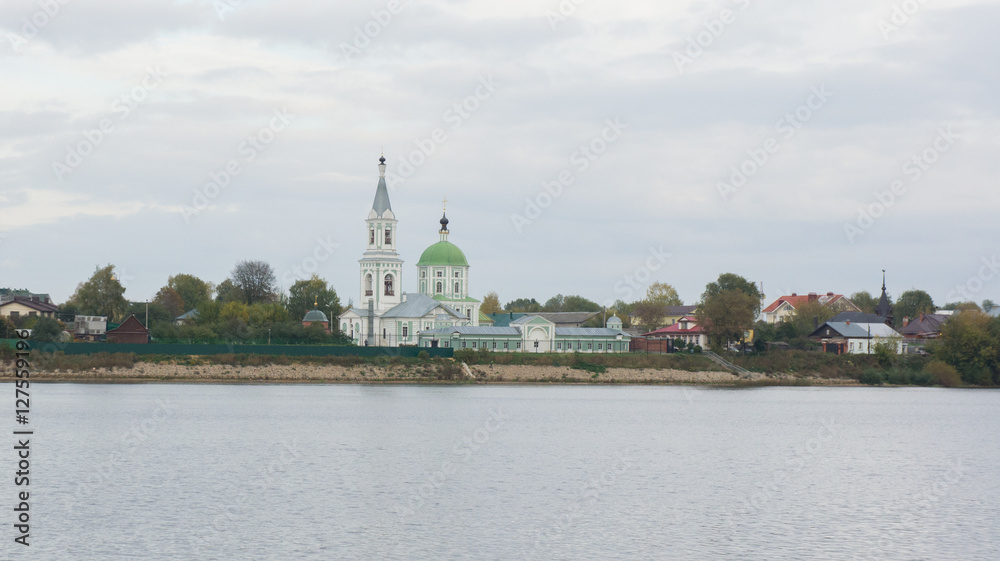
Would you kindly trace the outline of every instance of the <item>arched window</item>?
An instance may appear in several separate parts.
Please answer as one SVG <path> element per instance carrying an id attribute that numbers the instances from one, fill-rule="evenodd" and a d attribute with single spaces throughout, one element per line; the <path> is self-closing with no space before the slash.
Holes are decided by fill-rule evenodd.
<path id="1" fill-rule="evenodd" d="M 421 287 L 420 291 L 422 294 L 426 294 L 426 283 L 425 281 L 421 281 Z"/>
<path id="2" fill-rule="evenodd" d="M 384 284 L 385 288 L 384 295 L 389 296 L 394 296 L 393 282 L 393 278 L 391 274 L 385 276 L 384 280 Z"/>
<path id="3" fill-rule="evenodd" d="M 371 227 L 370 231 L 370 235 L 369 242 L 370 246 L 375 244 L 375 229 Z"/>
<path id="4" fill-rule="evenodd" d="M 443 290 L 442 282 L 438 281 L 436 285 L 436 292 L 437 294 L 441 294 Z"/>
<path id="5" fill-rule="evenodd" d="M 389 246 L 392 242 L 391 229 L 386 227 L 385 232 L 385 244 Z"/>
<path id="6" fill-rule="evenodd" d="M 460 294 L 460 284 L 459 282 L 455 282 L 454 287 L 454 292 L 456 296 Z"/>
<path id="7" fill-rule="evenodd" d="M 365 287 L 365 296 L 373 296 L 373 278 L 370 273 L 366 276 Z"/>

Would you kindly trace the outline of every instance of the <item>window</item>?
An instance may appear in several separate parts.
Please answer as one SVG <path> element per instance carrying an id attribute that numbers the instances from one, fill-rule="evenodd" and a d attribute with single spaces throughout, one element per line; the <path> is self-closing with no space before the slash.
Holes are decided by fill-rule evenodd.
<path id="1" fill-rule="evenodd" d="M 494 341 L 492 344 L 492 348 L 495 349 L 497 348 L 497 342 Z"/>
<path id="2" fill-rule="evenodd" d="M 373 296 L 373 279 L 371 274 L 367 274 L 365 281 L 365 296 Z"/>
<path id="3" fill-rule="evenodd" d="M 443 271 L 437 271 L 436 277 L 441 278 L 443 277 Z"/>
<path id="4" fill-rule="evenodd" d="M 505 349 L 505 350 L 509 348 L 508 346 L 508 342 L 505 341 L 503 344 L 503 349 Z"/>
<path id="5" fill-rule="evenodd" d="M 450 346 L 450 341 L 445 341 L 444 340 L 443 345 L 445 348 L 449 348 Z"/>
<path id="6" fill-rule="evenodd" d="M 598 350 L 603 350 L 603 343 L 599 343 L 598 346 Z"/>
<path id="7" fill-rule="evenodd" d="M 441 294 L 443 290 L 443 287 L 441 282 L 439 281 L 436 286 L 436 292 L 437 294 Z"/>
<path id="8" fill-rule="evenodd" d="M 402 334 L 403 338 L 407 338 L 408 336 L 408 326 L 405 326 L 405 324 L 402 328 Z"/>
<path id="9" fill-rule="evenodd" d="M 385 287 L 384 295 L 389 296 L 394 296 L 393 280 L 392 275 L 386 275 L 384 279 L 384 283 Z"/>
<path id="10" fill-rule="evenodd" d="M 374 245 L 375 241 L 375 231 L 373 227 L 370 231 L 369 243 L 370 245 Z"/>
<path id="11" fill-rule="evenodd" d="M 37 316 L 37 312 L 33 311 L 29 311 L 28 313 L 28 317 L 35 317 Z"/>
<path id="12" fill-rule="evenodd" d="M 461 276 L 461 275 L 460 271 L 455 271 L 454 273 L 454 277 L 456 278 L 460 278 Z"/>
<path id="13" fill-rule="evenodd" d="M 556 345 L 557 350 L 561 350 L 561 343 L 557 343 L 557 347 Z"/>
<path id="14" fill-rule="evenodd" d="M 14 320 L 18 319 L 20 314 L 19 313 L 18 311 L 11 311 L 9 317 L 11 318 L 10 319 Z"/>
<path id="15" fill-rule="evenodd" d="M 456 295 L 460 294 L 460 284 L 459 282 L 455 282 L 454 287 L 454 291 L 455 295 Z"/>
<path id="16" fill-rule="evenodd" d="M 427 271 L 423 270 L 421 272 L 421 278 L 426 278 L 426 272 Z"/>
<path id="17" fill-rule="evenodd" d="M 517 342 L 516 345 L 516 349 L 521 349 L 521 342 Z"/>
<path id="18" fill-rule="evenodd" d="M 534 341 L 534 348 L 539 348 L 539 341 Z"/>
<path id="19" fill-rule="evenodd" d="M 577 344 L 577 348 L 578 350 L 582 349 L 582 343 L 578 342 Z"/>
<path id="20" fill-rule="evenodd" d="M 471 308 L 467 308 L 465 311 L 468 319 L 471 319 Z"/>
<path id="21" fill-rule="evenodd" d="M 391 240 L 392 239 L 391 234 L 391 229 L 386 227 L 385 232 L 385 243 L 386 245 L 390 245 L 392 243 Z"/>
<path id="22" fill-rule="evenodd" d="M 468 344 L 464 341 L 462 341 L 462 348 L 466 348 L 466 344 Z"/>
<path id="23" fill-rule="evenodd" d="M 588 350 L 592 350 L 592 343 L 588 343 L 588 347 L 587 348 Z"/>
<path id="24" fill-rule="evenodd" d="M 477 342 L 473 341 L 475 342 L 472 342 L 472 347 L 473 349 L 477 348 Z"/>

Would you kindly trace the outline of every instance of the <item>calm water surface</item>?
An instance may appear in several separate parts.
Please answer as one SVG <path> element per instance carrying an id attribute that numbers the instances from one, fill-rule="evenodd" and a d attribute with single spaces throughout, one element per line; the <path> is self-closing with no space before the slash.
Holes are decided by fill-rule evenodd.
<path id="1" fill-rule="evenodd" d="M 779 559 L 1000 560 L 1000 392 L 923 389 L 774 388 L 742 390 L 672 387 L 643 387 L 103 385 L 41 384 L 33 386 L 32 519 L 30 557 L 12 542 L 13 477 L 3 476 L 4 558 L 87 560 L 246 559 L 574 559 Z M 3 463 L 12 474 L 15 458 L 8 444 Z"/>

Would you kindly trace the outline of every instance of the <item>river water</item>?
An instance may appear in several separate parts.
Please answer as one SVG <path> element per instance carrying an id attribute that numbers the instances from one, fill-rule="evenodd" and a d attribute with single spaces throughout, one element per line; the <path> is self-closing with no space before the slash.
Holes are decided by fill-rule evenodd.
<path id="1" fill-rule="evenodd" d="M 37 384 L 32 386 L 30 550 L 14 543 L 14 436 L 8 437 L 2 500 L 5 533 L 0 558 L 91 560 L 244 559 L 398 559 L 402 560 L 571 559 L 795 560 L 808 559 L 1000 559 L 1000 392 L 932 389 L 825 388 L 718 389 L 691 387 L 564 386 L 171 385 Z"/>

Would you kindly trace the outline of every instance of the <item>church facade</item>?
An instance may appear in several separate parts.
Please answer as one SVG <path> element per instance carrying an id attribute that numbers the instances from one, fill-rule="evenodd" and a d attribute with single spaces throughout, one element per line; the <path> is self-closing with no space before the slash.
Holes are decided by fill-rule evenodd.
<path id="1" fill-rule="evenodd" d="M 379 179 L 373 204 L 366 220 L 366 250 L 359 261 L 360 289 L 357 307 L 349 308 L 339 317 L 340 329 L 360 346 L 386 346 L 417 345 L 419 331 L 460 326 L 479 326 L 480 301 L 470 296 L 469 273 L 470 266 L 463 252 L 448 240 L 448 219 L 444 214 L 440 221 L 439 240 L 424 251 L 417 264 L 418 292 L 414 294 L 403 293 L 404 262 L 397 251 L 397 219 L 390 203 L 385 177 L 385 157 L 379 159 Z"/>

